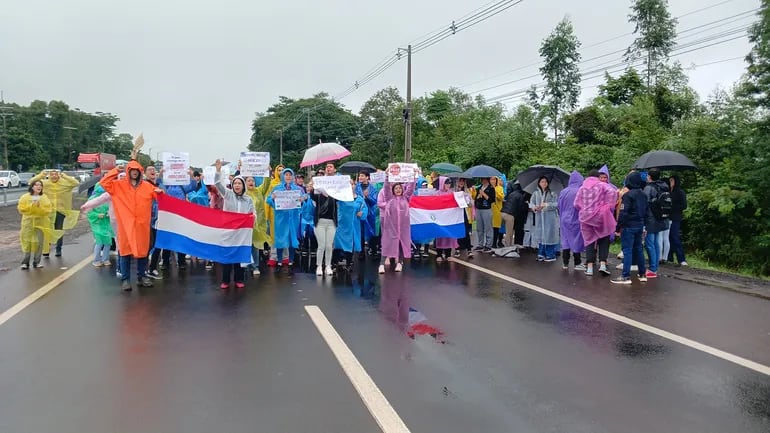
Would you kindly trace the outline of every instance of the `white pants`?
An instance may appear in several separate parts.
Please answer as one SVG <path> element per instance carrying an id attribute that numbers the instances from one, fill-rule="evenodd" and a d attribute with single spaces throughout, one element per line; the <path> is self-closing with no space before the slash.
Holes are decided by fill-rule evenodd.
<path id="1" fill-rule="evenodd" d="M 315 228 L 315 233 L 318 245 L 316 257 L 317 266 L 322 266 L 325 257 L 326 266 L 330 267 L 332 264 L 333 244 L 336 233 L 336 227 L 333 220 L 320 218 Z"/>

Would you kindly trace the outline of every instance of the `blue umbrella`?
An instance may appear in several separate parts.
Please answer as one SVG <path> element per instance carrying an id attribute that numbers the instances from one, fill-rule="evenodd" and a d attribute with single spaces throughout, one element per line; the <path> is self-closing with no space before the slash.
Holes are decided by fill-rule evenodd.
<path id="1" fill-rule="evenodd" d="M 499 171 L 492 167 L 485 165 L 478 165 L 468 169 L 464 172 L 462 177 L 467 178 L 482 178 L 501 177 L 502 175 Z"/>

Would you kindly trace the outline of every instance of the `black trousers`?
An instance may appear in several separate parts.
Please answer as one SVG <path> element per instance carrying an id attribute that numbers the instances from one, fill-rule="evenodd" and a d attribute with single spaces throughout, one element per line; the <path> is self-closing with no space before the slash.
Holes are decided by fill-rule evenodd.
<path id="1" fill-rule="evenodd" d="M 240 282 L 244 282 L 244 268 L 242 268 L 240 264 L 222 264 L 222 282 L 229 284 L 231 280 L 231 274 L 234 273 L 234 280 L 236 283 Z"/>
<path id="2" fill-rule="evenodd" d="M 62 230 L 63 226 L 63 223 L 65 219 L 65 215 L 59 212 L 56 212 L 54 227 L 55 230 Z M 57 240 L 56 245 L 56 253 L 60 255 L 63 243 L 63 236 Z"/>
<path id="3" fill-rule="evenodd" d="M 607 237 L 601 238 L 594 244 L 587 246 L 587 263 L 595 263 L 597 259 L 597 248 L 598 250 L 598 258 L 600 262 L 602 261 L 606 262 L 609 254 L 610 238 L 608 235 Z"/>
<path id="4" fill-rule="evenodd" d="M 472 226 L 467 220 L 467 215 L 465 220 L 465 237 L 458 240 L 459 249 L 464 250 L 470 251 L 472 247 L 470 235 L 472 231 Z"/>
<path id="5" fill-rule="evenodd" d="M 569 249 L 565 249 L 563 250 L 562 251 L 562 256 L 563 264 L 564 266 L 568 266 L 570 257 L 571 250 Z M 574 265 L 576 266 L 581 264 L 581 254 L 577 252 L 573 253 L 572 253 L 574 260 Z"/>
<path id="6" fill-rule="evenodd" d="M 514 218 L 514 245 L 523 245 L 525 232 L 524 228 L 526 220 L 526 216 L 525 218 Z"/>

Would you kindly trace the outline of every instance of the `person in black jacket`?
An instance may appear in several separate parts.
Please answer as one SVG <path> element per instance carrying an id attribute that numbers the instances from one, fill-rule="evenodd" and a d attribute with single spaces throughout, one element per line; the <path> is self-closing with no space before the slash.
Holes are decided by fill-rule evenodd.
<path id="1" fill-rule="evenodd" d="M 621 284 L 631 284 L 630 273 L 632 262 L 638 266 L 638 277 L 641 282 L 647 281 L 642 244 L 642 236 L 649 207 L 647 195 L 642 191 L 643 181 L 640 173 L 634 172 L 629 174 L 626 180 L 626 186 L 630 189 L 622 197 L 616 231 L 616 236 L 620 236 L 622 249 L 624 255 L 622 275 L 611 280 L 612 283 Z"/>
<path id="2" fill-rule="evenodd" d="M 661 254 L 661 246 L 658 241 L 658 237 L 668 228 L 668 220 L 656 217 L 652 210 L 652 206 L 648 206 L 645 222 L 645 248 L 647 252 L 649 260 L 649 271 L 645 274 L 649 278 L 656 278 Z M 647 178 L 647 184 L 643 190 L 648 199 L 648 205 L 657 197 L 664 192 L 669 192 L 669 185 L 660 179 L 660 169 L 653 168 L 648 171 Z"/>
<path id="3" fill-rule="evenodd" d="M 670 260 L 673 260 L 674 253 L 678 263 L 682 266 L 688 266 L 686 261 L 681 238 L 681 225 L 683 218 L 683 212 L 687 207 L 687 201 L 686 194 L 681 187 L 681 180 L 679 176 L 675 175 L 669 179 L 671 190 L 671 211 L 670 215 L 671 223 L 669 236 L 671 245 Z"/>
<path id="4" fill-rule="evenodd" d="M 333 253 L 333 244 L 336 233 L 337 223 L 338 218 L 337 211 L 337 201 L 325 192 L 316 189 L 311 192 L 311 198 L 315 205 L 315 214 L 314 218 L 315 226 L 315 230 L 318 246 L 316 254 L 316 275 L 321 276 L 325 274 L 329 276 L 333 275 L 333 270 L 332 268 L 334 260 Z"/>
<path id="5" fill-rule="evenodd" d="M 506 225 L 506 232 L 503 245 L 507 246 L 522 245 L 524 238 L 524 228 L 529 209 L 524 192 L 521 187 L 519 181 L 509 181 L 507 187 L 506 194 L 501 212 L 503 220 Z M 513 236 L 513 242 L 511 242 L 511 236 Z"/>

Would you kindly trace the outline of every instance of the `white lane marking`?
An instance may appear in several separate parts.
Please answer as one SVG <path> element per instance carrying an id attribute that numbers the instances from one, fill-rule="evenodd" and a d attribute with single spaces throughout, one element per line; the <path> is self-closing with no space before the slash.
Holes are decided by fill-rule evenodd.
<path id="1" fill-rule="evenodd" d="M 535 285 L 464 261 L 451 258 L 451 261 L 526 288 L 595 313 L 667 339 L 725 360 L 760 373 L 770 376 L 770 367 L 759 363 L 721 350 L 638 321 L 589 304 L 540 287 Z"/>
<path id="2" fill-rule="evenodd" d="M 406 425 L 346 344 L 317 305 L 307 305 L 305 309 L 337 360 L 371 414 L 384 433 L 406 433 L 410 432 Z"/>
<path id="3" fill-rule="evenodd" d="M 89 256 L 56 277 L 51 281 L 23 299 L 13 306 L 0 314 L 0 326 L 12 318 L 33 303 L 51 291 L 65 281 L 84 267 L 93 259 Z M 34 272 L 34 270 L 29 270 L 29 272 Z"/>

